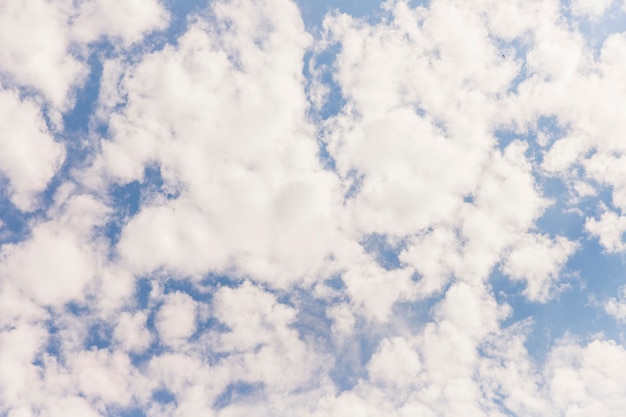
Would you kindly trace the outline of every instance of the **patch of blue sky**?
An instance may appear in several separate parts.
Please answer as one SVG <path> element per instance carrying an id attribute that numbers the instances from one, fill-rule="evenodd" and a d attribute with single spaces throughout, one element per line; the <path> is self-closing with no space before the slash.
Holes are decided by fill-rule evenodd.
<path id="1" fill-rule="evenodd" d="M 140 206 L 141 184 L 138 180 L 125 184 L 113 184 L 109 193 L 110 203 L 115 210 L 114 216 L 104 227 L 104 231 L 112 246 L 114 246 L 119 240 L 122 229 L 127 220 L 138 212 Z"/>
<path id="2" fill-rule="evenodd" d="M 323 1 L 295 0 L 300 8 L 303 19 L 308 30 L 311 31 L 320 28 L 324 18 L 328 13 L 332 13 L 336 11 L 347 14 L 355 18 L 362 19 L 371 24 L 377 23 L 387 14 L 381 7 L 386 2 L 378 0 L 327 0 Z M 409 7 L 425 6 L 429 4 L 431 0 L 408 0 Z"/>
<path id="3" fill-rule="evenodd" d="M 164 388 L 160 388 L 160 389 L 155 390 L 152 395 L 152 398 L 158 403 L 163 404 L 167 404 L 175 402 L 176 398 L 174 394 L 170 391 Z"/>
<path id="4" fill-rule="evenodd" d="M 135 296 L 134 298 L 138 309 L 145 309 L 149 307 L 150 297 L 151 292 L 153 287 L 152 280 L 148 277 L 142 277 L 135 280 Z"/>
<path id="5" fill-rule="evenodd" d="M 387 323 L 383 326 L 377 326 L 362 317 L 357 317 L 354 328 L 354 332 L 342 338 L 336 339 L 333 335 L 333 322 L 326 312 L 335 303 L 346 299 L 330 300 L 315 299 L 308 291 L 295 289 L 279 297 L 279 302 L 296 308 L 297 313 L 295 322 L 290 326 L 298 332 L 300 339 L 315 347 L 315 351 L 331 354 L 335 358 L 335 362 L 331 366 L 329 376 L 340 392 L 351 390 L 361 379 L 367 379 L 367 365 L 377 349 L 382 338 L 386 336 L 393 335 L 401 330 Z M 405 303 L 394 308 L 394 314 L 401 314 L 401 322 L 408 319 L 415 323 L 425 323 L 426 312 L 433 306 L 429 303 L 427 307 L 414 308 Z M 339 276 L 325 281 L 333 288 L 339 291 L 345 290 L 345 285 Z M 405 330 L 410 325 L 403 322 L 402 326 Z"/>
<path id="6" fill-rule="evenodd" d="M 204 17 L 208 17 L 207 13 L 211 0 L 167 0 L 162 3 L 168 11 L 170 18 L 167 27 L 162 30 L 156 30 L 146 35 L 142 41 L 132 45 L 128 50 L 124 51 L 125 56 L 132 61 L 137 57 L 141 57 L 148 52 L 153 52 L 161 50 L 168 45 L 176 45 L 179 38 L 189 29 L 190 18 L 199 15 Z"/>
<path id="7" fill-rule="evenodd" d="M 602 213 L 601 208 L 602 204 L 613 209 L 611 192 L 611 188 L 607 187 L 598 187 L 598 191 L 597 195 L 583 197 L 577 200 L 574 207 L 569 200 L 571 194 L 563 181 L 559 178 L 541 177 L 538 182 L 542 189 L 544 196 L 551 199 L 552 203 L 536 222 L 536 226 L 537 230 L 552 235 L 561 235 L 566 237 L 571 240 L 590 239 L 585 231 L 584 226 L 587 217 L 599 217 Z"/>
<path id="8" fill-rule="evenodd" d="M 12 203 L 8 197 L 8 183 L 4 178 L 0 178 L 0 222 L 0 245 L 8 243 L 16 243 L 27 238 L 30 230 L 29 225 L 29 221 L 34 217 L 34 213 L 25 213 L 20 210 Z"/>
<path id="9" fill-rule="evenodd" d="M 324 283 L 329 287 L 336 290 L 341 290 L 345 288 L 347 288 L 346 287 L 345 283 L 341 277 L 342 276 L 334 276 L 330 278 L 325 280 Z"/>
<path id="10" fill-rule="evenodd" d="M 600 18 L 596 18 L 585 16 L 573 16 L 569 7 L 564 7 L 562 10 L 563 14 L 572 26 L 576 28 L 582 35 L 588 48 L 592 51 L 597 60 L 599 56 L 600 52 L 605 40 L 612 34 L 621 33 L 626 31 L 626 15 L 622 9 L 622 1 L 613 1 L 608 8 Z"/>
<path id="11" fill-rule="evenodd" d="M 23 213 L 11 204 L 5 195 L 0 200 L 0 219 L 3 225 L 0 231 L 0 243 L 21 241 L 27 237 L 29 220 L 35 217 L 42 217 L 53 201 L 53 197 L 61 184 L 71 179 L 71 172 L 74 168 L 86 164 L 94 148 L 91 135 L 107 135 L 107 125 L 96 125 L 92 123 L 93 112 L 97 103 L 104 59 L 120 53 L 132 56 L 147 48 L 158 49 L 169 43 L 174 43 L 187 28 L 187 17 L 190 13 L 202 10 L 208 3 L 198 0 L 183 0 L 175 2 L 169 1 L 171 16 L 170 24 L 165 31 L 158 31 L 148 35 L 145 42 L 140 42 L 128 51 L 116 50 L 108 39 L 101 40 L 90 45 L 90 53 L 87 61 L 89 72 L 86 82 L 73 90 L 74 106 L 62 116 L 64 127 L 63 132 L 55 135 L 55 139 L 66 146 L 66 158 L 62 166 L 49 183 L 42 195 L 41 203 L 33 213 Z M 137 205 L 137 197 L 143 189 L 152 187 L 156 184 L 162 187 L 162 179 L 158 170 L 148 167 L 145 176 L 145 180 L 140 184 L 133 183 L 121 186 L 114 186 L 111 194 L 117 214 L 135 214 Z M 106 226 L 106 234 L 115 243 L 120 231 L 119 219 L 115 219 Z M 22 97 L 28 97 L 34 94 L 27 88 L 18 88 Z M 51 127 L 48 115 L 44 113 L 47 124 Z M 0 186 L 5 194 L 7 186 Z"/>
<path id="12" fill-rule="evenodd" d="M 318 152 L 318 157 L 320 162 L 325 169 L 332 172 L 336 172 L 336 162 L 334 158 L 328 150 L 326 143 L 318 139 L 317 142 L 319 151 Z"/>
<path id="13" fill-rule="evenodd" d="M 71 141 L 87 134 L 92 116 L 98 99 L 103 68 L 103 59 L 112 54 L 113 50 L 111 43 L 105 40 L 101 40 L 91 45 L 91 53 L 86 61 L 89 68 L 89 74 L 84 84 L 78 87 L 73 91 L 75 100 L 73 108 L 63 115 L 64 134 L 70 134 L 69 138 L 66 137 L 64 141 Z"/>
<path id="14" fill-rule="evenodd" d="M 502 323 L 503 327 L 528 319 L 532 319 L 531 331 L 526 342 L 526 346 L 530 355 L 539 361 L 543 360 L 557 339 L 573 333 L 584 339 L 599 334 L 615 339 L 619 338 L 619 327 L 616 321 L 605 313 L 602 305 L 610 297 L 618 292 L 618 288 L 626 282 L 622 256 L 606 254 L 596 242 L 588 241 L 582 250 L 572 255 L 565 265 L 558 285 L 563 285 L 562 291 L 547 303 L 529 302 L 522 293 L 526 285 L 520 281 L 513 281 L 496 268 L 492 274 L 490 281 L 495 297 L 499 303 L 508 303 L 512 308 L 511 315 Z"/>
<path id="15" fill-rule="evenodd" d="M 413 334 L 419 334 L 424 328 L 426 324 L 432 321 L 434 308 L 444 299 L 446 291 L 444 290 L 424 299 L 409 301 L 399 301 L 395 303 L 392 309 L 395 318 L 393 322 L 397 329 L 392 330 L 397 332 L 409 331 Z"/>
<path id="16" fill-rule="evenodd" d="M 506 93 L 511 94 L 517 93 L 520 84 L 528 78 L 528 74 L 526 64 L 526 57 L 532 46 L 528 39 L 521 37 L 515 38 L 511 40 L 504 40 L 500 38 L 491 37 L 491 40 L 496 48 L 498 54 L 503 61 L 513 61 L 519 65 L 518 71 L 506 90 Z"/>
<path id="17" fill-rule="evenodd" d="M 179 35 L 187 29 L 188 18 L 193 15 L 202 14 L 212 1 L 210 0 L 166 0 L 162 3 L 170 13 L 170 21 L 166 33 L 170 39 L 177 39 Z"/>
<path id="18" fill-rule="evenodd" d="M 205 289 L 209 288 L 226 287 L 231 288 L 235 288 L 242 284 L 245 279 L 240 277 L 237 277 L 233 275 L 225 274 L 208 273 L 208 274 L 198 281 L 196 285 L 201 287 Z"/>
<path id="19" fill-rule="evenodd" d="M 35 366 L 44 366 L 44 355 L 53 357 L 59 359 L 61 351 L 61 338 L 59 335 L 59 328 L 57 325 L 57 321 L 52 317 L 53 313 L 50 308 L 49 311 L 50 317 L 45 323 L 47 333 L 47 338 L 44 349 L 36 356 L 33 362 Z"/>
<path id="20" fill-rule="evenodd" d="M 303 57 L 304 64 L 303 69 L 303 75 L 308 82 L 319 81 L 330 89 L 327 98 L 324 103 L 324 106 L 318 114 L 314 114 L 323 120 L 339 112 L 345 103 L 342 99 L 341 89 L 334 77 L 334 71 L 336 68 L 336 59 L 341 51 L 341 45 L 334 43 L 326 46 L 325 48 L 317 50 L 308 50 Z M 317 75 L 317 79 L 313 78 Z"/>
<path id="21" fill-rule="evenodd" d="M 569 187 L 567 180 L 559 176 L 548 175 L 541 168 L 545 153 L 552 143 L 566 134 L 567 127 L 561 125 L 556 116 L 543 116 L 538 118 L 534 126 L 530 128 L 528 132 L 520 133 L 509 130 L 496 131 L 498 146 L 502 152 L 514 141 L 522 140 L 529 146 L 525 154 L 533 166 L 532 175 L 543 196 L 552 202 L 536 222 L 536 231 L 550 234 L 551 236 L 562 235 L 574 240 L 581 238 L 584 232 L 584 214 L 592 211 L 597 204 L 598 199 L 589 197 L 581 198 L 576 207 L 579 211 L 574 211 L 571 203 L 572 191 Z M 543 144 L 538 138 L 539 134 L 546 138 Z M 606 191 L 600 197 L 607 197 Z"/>
<path id="22" fill-rule="evenodd" d="M 209 289 L 199 286 L 189 278 L 183 279 L 170 278 L 163 282 L 163 293 L 168 294 L 178 292 L 183 292 L 187 294 L 196 301 L 206 303 L 211 302 L 213 294 Z"/>
<path id="23" fill-rule="evenodd" d="M 387 235 L 374 233 L 364 236 L 360 243 L 366 252 L 374 257 L 377 263 L 386 270 L 391 270 L 401 268 L 402 264 L 399 258 L 399 253 L 407 246 L 405 241 L 392 242 Z"/>
<path id="24" fill-rule="evenodd" d="M 317 299 L 313 297 L 307 292 L 297 290 L 291 294 L 289 302 L 283 302 L 283 304 L 292 304 L 297 307 L 296 320 L 291 326 L 297 331 L 301 340 L 309 341 L 323 350 L 329 348 L 332 340 L 332 320 L 326 315 L 328 304 L 326 300 Z"/>
<path id="25" fill-rule="evenodd" d="M 365 174 L 361 173 L 356 170 L 351 170 L 343 180 L 345 183 L 349 183 L 348 188 L 344 195 L 344 205 L 346 201 L 356 196 L 360 190 L 362 186 L 363 182 L 365 178 Z"/>
<path id="26" fill-rule="evenodd" d="M 158 337 L 153 337 L 149 346 L 140 352 L 130 352 L 128 355 L 133 366 L 141 369 L 144 366 L 149 363 L 152 358 L 157 357 L 167 352 L 168 348 L 161 343 Z M 149 311 L 147 311 L 148 315 L 146 322 L 146 328 L 153 336 L 158 334 L 156 327 L 156 315 L 159 310 L 152 305 Z"/>
<path id="27" fill-rule="evenodd" d="M 108 413 L 105 415 L 113 415 L 121 417 L 146 417 L 146 414 L 141 407 L 131 407 L 130 408 L 120 409 L 115 410 L 114 413 L 108 414 Z"/>
<path id="28" fill-rule="evenodd" d="M 111 219 L 104 227 L 104 232 L 113 247 L 119 241 L 121 230 L 128 220 L 137 214 L 145 201 L 149 201 L 157 195 L 164 197 L 169 200 L 177 198 L 179 194 L 177 190 L 171 190 L 166 187 L 162 176 L 160 167 L 157 165 L 147 165 L 144 169 L 143 179 L 123 184 L 114 183 L 110 185 L 108 197 L 115 213 Z"/>
<path id="29" fill-rule="evenodd" d="M 214 409 L 222 409 L 235 402 L 239 403 L 246 402 L 246 397 L 249 397 L 250 401 L 256 395 L 261 394 L 264 388 L 264 384 L 244 381 L 238 381 L 228 385 L 224 391 L 218 396 L 213 405 Z"/>
<path id="30" fill-rule="evenodd" d="M 355 325 L 355 331 L 353 335 L 340 343 L 338 346 L 334 346 L 335 363 L 329 373 L 329 375 L 339 392 L 348 391 L 355 387 L 361 379 L 367 379 L 367 365 L 379 346 L 381 339 L 385 336 L 388 329 L 378 328 L 362 318 L 357 318 Z"/>
<path id="31" fill-rule="evenodd" d="M 203 286 L 189 279 L 178 279 L 173 278 L 166 280 L 163 284 L 163 293 L 168 294 L 178 292 L 184 293 L 188 295 L 195 301 L 201 304 L 210 305 L 213 299 L 213 294 L 216 288 L 220 285 L 218 280 L 215 280 L 211 286 Z M 196 341 L 204 334 L 208 332 L 213 332 L 222 333 L 228 331 L 228 327 L 213 317 L 204 317 L 198 315 L 196 330 L 190 337 L 191 342 Z M 220 356 L 215 352 L 206 359 L 214 360 Z"/>
<path id="32" fill-rule="evenodd" d="M 85 349 L 106 349 L 112 346 L 113 339 L 113 333 L 114 329 L 111 323 L 99 320 L 92 323 L 89 327 L 84 345 Z"/>
<path id="33" fill-rule="evenodd" d="M 508 302 L 513 308 L 513 313 L 509 320 L 512 323 L 531 317 L 534 321 L 533 332 L 529 336 L 527 347 L 530 353 L 540 358 L 547 353 L 553 342 L 567 332 L 587 337 L 602 332 L 608 337 L 616 338 L 619 334 L 616 322 L 604 312 L 602 305 L 607 299 L 617 293 L 626 280 L 624 274 L 624 261 L 620 255 L 606 253 L 600 246 L 597 240 L 588 236 L 584 230 L 585 216 L 591 215 L 600 200 L 608 197 L 608 190 L 604 190 L 599 199 L 584 199 L 575 206 L 585 214 L 573 212 L 563 198 L 556 199 L 537 222 L 537 232 L 564 236 L 579 243 L 580 247 L 566 262 L 562 271 L 561 282 L 565 289 L 554 299 L 544 304 L 528 302 L 522 294 L 525 285 L 520 282 L 513 282 L 496 270 L 491 280 L 495 293 L 499 300 Z"/>
<path id="34" fill-rule="evenodd" d="M 333 71 L 335 64 L 336 56 L 340 49 L 338 45 L 330 45 L 326 49 L 319 51 L 306 51 L 304 58 L 303 75 L 306 81 L 307 94 L 310 95 L 314 94 L 313 89 L 318 87 L 318 82 L 326 87 L 328 92 L 319 108 L 315 107 L 314 103 L 311 103 L 308 111 L 308 117 L 314 122 L 317 127 L 316 134 L 319 151 L 318 156 L 323 166 L 329 170 L 334 171 L 336 166 L 334 159 L 327 149 L 327 145 L 324 138 L 324 130 L 322 122 L 340 113 L 346 102 L 342 94 L 340 86 L 333 77 Z"/>
<path id="35" fill-rule="evenodd" d="M 497 145 L 500 150 L 504 151 L 505 148 L 515 140 L 521 140 L 526 142 L 529 148 L 527 152 L 527 156 L 532 157 L 535 161 L 540 163 L 542 161 L 544 149 L 558 139 L 564 136 L 567 131 L 567 126 L 563 126 L 559 121 L 557 117 L 553 115 L 541 115 L 534 121 L 530 125 L 521 127 L 505 127 L 499 128 L 494 131 L 494 135 L 497 140 Z M 540 137 L 544 138 L 544 142 L 541 142 Z"/>
<path id="36" fill-rule="evenodd" d="M 93 315 L 89 301 L 78 303 L 71 301 L 64 306 L 64 311 L 60 314 L 65 315 L 70 314 L 78 318 L 83 322 L 87 324 L 87 331 L 83 346 L 86 349 L 105 349 L 110 347 L 112 342 L 113 328 L 114 324 L 98 318 Z M 53 313 L 53 316 L 58 318 L 57 313 Z"/>
<path id="37" fill-rule="evenodd" d="M 139 407 L 131 407 L 133 408 L 119 409 L 116 410 L 110 414 L 108 410 L 106 415 L 113 415 L 121 417 L 146 417 L 146 415 L 144 411 Z"/>
<path id="38" fill-rule="evenodd" d="M 223 283 L 232 283 L 229 278 L 212 277 L 211 285 L 204 285 L 187 278 L 156 276 L 139 278 L 136 283 L 135 300 L 137 309 L 147 311 L 148 315 L 146 327 L 152 334 L 158 334 L 155 322 L 158 310 L 162 303 L 156 301 L 153 297 L 153 291 L 156 286 L 160 286 L 163 294 L 179 292 L 185 293 L 200 304 L 211 305 L 214 290 Z M 225 325 L 212 316 L 206 317 L 198 313 L 196 324 L 196 331 L 189 337 L 192 342 L 196 341 L 201 337 L 209 332 L 222 333 L 229 330 Z M 150 359 L 167 351 L 167 347 L 162 345 L 156 337 L 145 352 L 130 354 L 131 361 L 135 367 L 147 363 Z M 205 351 L 204 358 L 207 362 L 214 363 L 226 355 L 219 352 Z"/>

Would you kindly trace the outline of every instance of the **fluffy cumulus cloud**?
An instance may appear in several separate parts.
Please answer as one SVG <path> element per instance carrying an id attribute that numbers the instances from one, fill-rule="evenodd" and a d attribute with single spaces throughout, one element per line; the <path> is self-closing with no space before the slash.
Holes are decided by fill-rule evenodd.
<path id="1" fill-rule="evenodd" d="M 48 128 L 36 103 L 29 100 L 20 99 L 16 90 L 3 89 L 0 85 L 0 122 L 2 127 L 0 133 L 0 171 L 6 184 L 4 196 L 9 198 L 13 204 L 22 210 L 28 211 L 37 207 L 37 198 L 41 192 L 45 190 L 48 184 L 63 162 L 65 151 L 63 145 L 56 141 Z"/>
<path id="2" fill-rule="evenodd" d="M 545 301 L 550 295 L 553 280 L 558 276 L 564 263 L 574 250 L 576 245 L 561 236 L 554 241 L 542 235 L 528 235 L 523 237 L 520 243 L 514 247 L 507 256 L 502 270 L 514 279 L 526 281 L 527 287 L 524 293 L 530 300 L 539 301 Z"/>
<path id="3" fill-rule="evenodd" d="M 0 4 L 0 412 L 7 416 L 399 416 L 620 416 L 626 404 L 626 353 L 618 326 L 626 320 L 622 254 L 626 251 L 625 87 L 626 36 L 605 22 L 626 19 L 616 1 L 480 0 L 385 1 L 380 7 L 325 4 L 322 13 L 307 0 L 126 1 L 7 0 Z"/>
<path id="4" fill-rule="evenodd" d="M 168 13 L 157 0 L 134 0 L 125 2 L 107 3 L 97 0 L 78 1 L 56 0 L 51 1 L 41 0 L 16 1 L 8 0 L 0 5 L 0 72 L 1 77 L 29 90 L 33 89 L 51 103 L 53 107 L 68 110 L 70 105 L 72 89 L 78 87 L 87 77 L 89 70 L 86 62 L 88 45 L 104 35 L 121 40 L 124 45 L 139 41 L 147 31 L 166 27 Z"/>

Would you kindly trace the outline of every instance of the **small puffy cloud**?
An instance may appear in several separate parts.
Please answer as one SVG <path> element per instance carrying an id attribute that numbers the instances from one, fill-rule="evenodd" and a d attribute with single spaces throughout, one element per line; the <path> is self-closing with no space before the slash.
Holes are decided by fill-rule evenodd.
<path id="1" fill-rule="evenodd" d="M 168 13 L 159 0 L 116 0 L 112 1 L 96 0 L 79 2 L 77 17 L 72 23 L 72 34 L 75 40 L 86 43 L 96 40 L 101 36 L 108 36 L 114 40 L 119 39 L 124 45 L 129 45 L 142 39 L 145 34 L 151 31 L 164 29 L 168 23 L 169 17 Z"/>
<path id="2" fill-rule="evenodd" d="M 604 308 L 605 312 L 611 316 L 616 320 L 620 322 L 626 322 L 626 286 L 623 286 L 618 289 L 618 297 L 613 297 L 608 299 L 604 304 Z"/>
<path id="3" fill-rule="evenodd" d="M 422 369 L 422 365 L 418 355 L 414 347 L 409 344 L 407 339 L 403 337 L 382 340 L 377 351 L 371 359 L 368 365 L 368 371 L 371 379 L 375 382 L 396 386 L 401 389 L 418 382 L 417 376 Z"/>
<path id="4" fill-rule="evenodd" d="M 579 134 L 575 136 L 567 136 L 556 141 L 545 155 L 541 166 L 549 172 L 567 172 L 572 165 L 578 162 L 580 157 L 588 150 L 591 143 L 590 142 L 589 138 Z"/>
<path id="5" fill-rule="evenodd" d="M 92 248 L 71 231 L 53 222 L 39 224 L 33 229 L 31 238 L 24 242 L 18 244 L 4 245 L 0 254 L 0 272 L 26 295 L 38 303 L 45 305 L 59 306 L 73 299 L 81 299 L 86 286 L 95 276 L 98 259 Z"/>
<path id="6" fill-rule="evenodd" d="M 139 353 L 148 348 L 152 340 L 151 334 L 147 327 L 147 315 L 143 312 L 132 313 L 124 312 L 119 315 L 117 324 L 113 334 L 113 339 L 119 344 L 122 349 L 132 352 Z"/>
<path id="7" fill-rule="evenodd" d="M 310 350 L 291 325 L 296 320 L 296 312 L 294 308 L 278 302 L 274 295 L 248 282 L 244 282 L 240 287 L 232 289 L 223 287 L 215 294 L 214 312 L 215 318 L 228 327 L 228 331 L 215 336 L 212 345 L 216 352 L 229 353 L 227 358 L 220 365 L 227 367 L 231 379 L 264 383 L 270 392 L 282 392 L 306 385 L 315 375 L 315 371 L 322 366 L 317 352 Z"/>
<path id="8" fill-rule="evenodd" d="M 621 415 L 626 404 L 625 376 L 623 371 L 626 367 L 626 352 L 623 347 L 610 340 L 596 340 L 583 347 L 569 341 L 555 348 L 550 355 L 546 375 L 549 381 L 550 396 L 554 406 L 566 415 L 582 415 L 596 417 L 605 416 L 616 417 Z"/>
<path id="9" fill-rule="evenodd" d="M 0 72 L 10 74 L 13 80 L 19 84 L 35 88 L 55 106 L 64 109 L 68 107 L 68 96 L 71 86 L 82 82 L 87 76 L 87 66 L 78 58 L 69 52 L 71 39 L 68 21 L 72 8 L 67 2 L 36 0 L 4 0 L 0 6 Z"/>
<path id="10" fill-rule="evenodd" d="M 555 286 L 558 281 L 561 270 L 568 258 L 577 248 L 577 244 L 561 236 L 551 239 L 547 235 L 527 234 L 517 242 L 506 256 L 501 270 L 513 279 L 525 281 L 524 295 L 531 301 L 546 302 L 556 290 Z"/>
<path id="11" fill-rule="evenodd" d="M 70 187 L 61 186 L 55 196 L 55 205 L 49 210 L 50 214 L 58 218 L 58 222 L 66 228 L 73 231 L 78 235 L 88 238 L 94 235 L 97 228 L 103 226 L 109 220 L 112 209 L 106 205 L 95 196 L 86 194 L 73 194 L 73 185 L 64 183 Z"/>
<path id="12" fill-rule="evenodd" d="M 501 152 L 497 151 L 491 155 L 488 166 L 474 192 L 473 204 L 465 206 L 459 214 L 462 220 L 461 235 L 466 241 L 461 250 L 461 261 L 453 263 L 455 274 L 468 280 L 485 279 L 507 249 L 523 236 L 534 223 L 548 204 L 537 188 L 532 172 L 532 167 L 525 155 L 528 145 L 520 141 L 514 141 Z"/>
<path id="13" fill-rule="evenodd" d="M 611 253 L 614 252 L 622 252 L 626 249 L 626 245 L 623 240 L 623 234 L 626 233 L 626 216 L 622 216 L 610 210 L 606 210 L 597 220 L 593 218 L 587 218 L 585 224 L 585 229 L 590 235 L 598 238 L 604 249 Z"/>
<path id="14" fill-rule="evenodd" d="M 431 233 L 424 235 L 419 235 L 411 238 L 407 246 L 400 254 L 399 259 L 403 262 L 411 265 L 420 276 L 418 293 L 422 296 L 429 296 L 434 293 L 441 291 L 448 282 L 451 276 L 452 266 L 457 259 L 459 248 L 459 243 L 455 232 L 449 229 L 438 228 Z"/>
<path id="15" fill-rule="evenodd" d="M 59 169 L 65 157 L 65 150 L 63 145 L 57 142 L 49 131 L 38 107 L 34 102 L 27 100 L 21 100 L 16 92 L 4 89 L 0 85 L 0 173 L 8 179 L 9 185 L 8 189 L 10 198 L 14 205 L 24 211 L 30 211 L 37 208 L 37 197 L 46 187 L 54 175 Z"/>
<path id="16" fill-rule="evenodd" d="M 195 332 L 197 324 L 196 323 L 196 303 L 190 296 L 185 293 L 177 291 L 166 295 L 164 304 L 160 307 L 156 317 L 155 325 L 157 329 L 161 342 L 168 346 L 176 347 L 183 343 Z M 144 342 L 145 340 L 138 343 Z"/>
<path id="17" fill-rule="evenodd" d="M 42 326 L 20 323 L 16 327 L 7 329 L 5 328 L 0 331 L 0 405 L 0 411 L 7 405 L 10 407 L 21 403 L 29 390 L 37 388 L 39 380 L 37 367 L 32 363 L 48 337 L 47 330 Z"/>
<path id="18" fill-rule="evenodd" d="M 410 299 L 413 292 L 413 286 L 411 280 L 411 271 L 407 269 L 398 269 L 387 271 L 368 259 L 363 259 L 362 265 L 355 265 L 343 274 L 342 278 L 346 286 L 346 291 L 350 296 L 352 302 L 361 313 L 369 319 L 385 322 L 389 317 L 393 306 L 399 299 Z"/>
<path id="19" fill-rule="evenodd" d="M 119 352 L 111 353 L 106 350 L 81 351 L 71 356 L 68 361 L 72 375 L 76 377 L 76 381 L 82 394 L 91 399 L 97 399 L 114 406 L 120 406 L 129 405 L 133 395 L 130 384 L 130 374 L 133 369 L 129 357 L 123 353 Z"/>
<path id="20" fill-rule="evenodd" d="M 355 318 L 348 304 L 339 304 L 328 308 L 326 315 L 333 320 L 332 329 L 333 333 L 340 338 L 343 336 L 350 335 L 354 331 L 355 323 Z"/>

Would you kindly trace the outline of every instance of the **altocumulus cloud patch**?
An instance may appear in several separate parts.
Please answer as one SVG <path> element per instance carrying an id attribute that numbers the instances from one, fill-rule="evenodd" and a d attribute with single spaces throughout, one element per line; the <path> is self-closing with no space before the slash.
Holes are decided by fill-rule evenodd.
<path id="1" fill-rule="evenodd" d="M 622 332 L 626 311 L 623 255 L 626 251 L 626 81 L 626 4 L 622 1 L 492 0 L 359 2 L 267 0 L 112 1 L 6 0 L 0 8 L 0 416 L 191 416 L 621 416 L 626 406 L 626 352 Z"/>

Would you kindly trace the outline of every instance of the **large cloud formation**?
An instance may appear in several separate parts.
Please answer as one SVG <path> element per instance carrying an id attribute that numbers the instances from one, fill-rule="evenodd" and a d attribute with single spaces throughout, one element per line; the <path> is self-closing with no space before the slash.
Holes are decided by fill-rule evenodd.
<path id="1" fill-rule="evenodd" d="M 6 219 L 0 224 L 0 414 L 8 416 L 424 416 L 621 416 L 626 405 L 626 352 L 620 338 L 599 328 L 577 334 L 558 328 L 541 351 L 531 341 L 538 323 L 522 312 L 558 303 L 562 295 L 585 290 L 587 283 L 569 260 L 598 244 L 603 257 L 626 252 L 625 109 L 626 36 L 608 33 L 599 43 L 587 29 L 616 14 L 625 19 L 625 5 L 609 1 L 433 0 L 423 6 L 400 0 L 385 1 L 375 20 L 329 11 L 318 28 L 306 28 L 298 5 L 290 0 L 216 0 L 186 17 L 186 27 L 167 42 L 149 37 L 168 28 L 175 10 L 156 0 L 8 1 L 0 5 L 0 170 Z M 84 130 L 70 132 L 64 122 L 91 76 L 99 86 Z M 625 292 L 615 286 L 615 294 L 585 300 L 604 319 L 626 320 Z M 575 217 L 576 231 L 546 221 L 548 210 Z M 23 222 L 18 233 L 8 214 Z M 98 75 L 89 62 L 100 62 Z"/>

